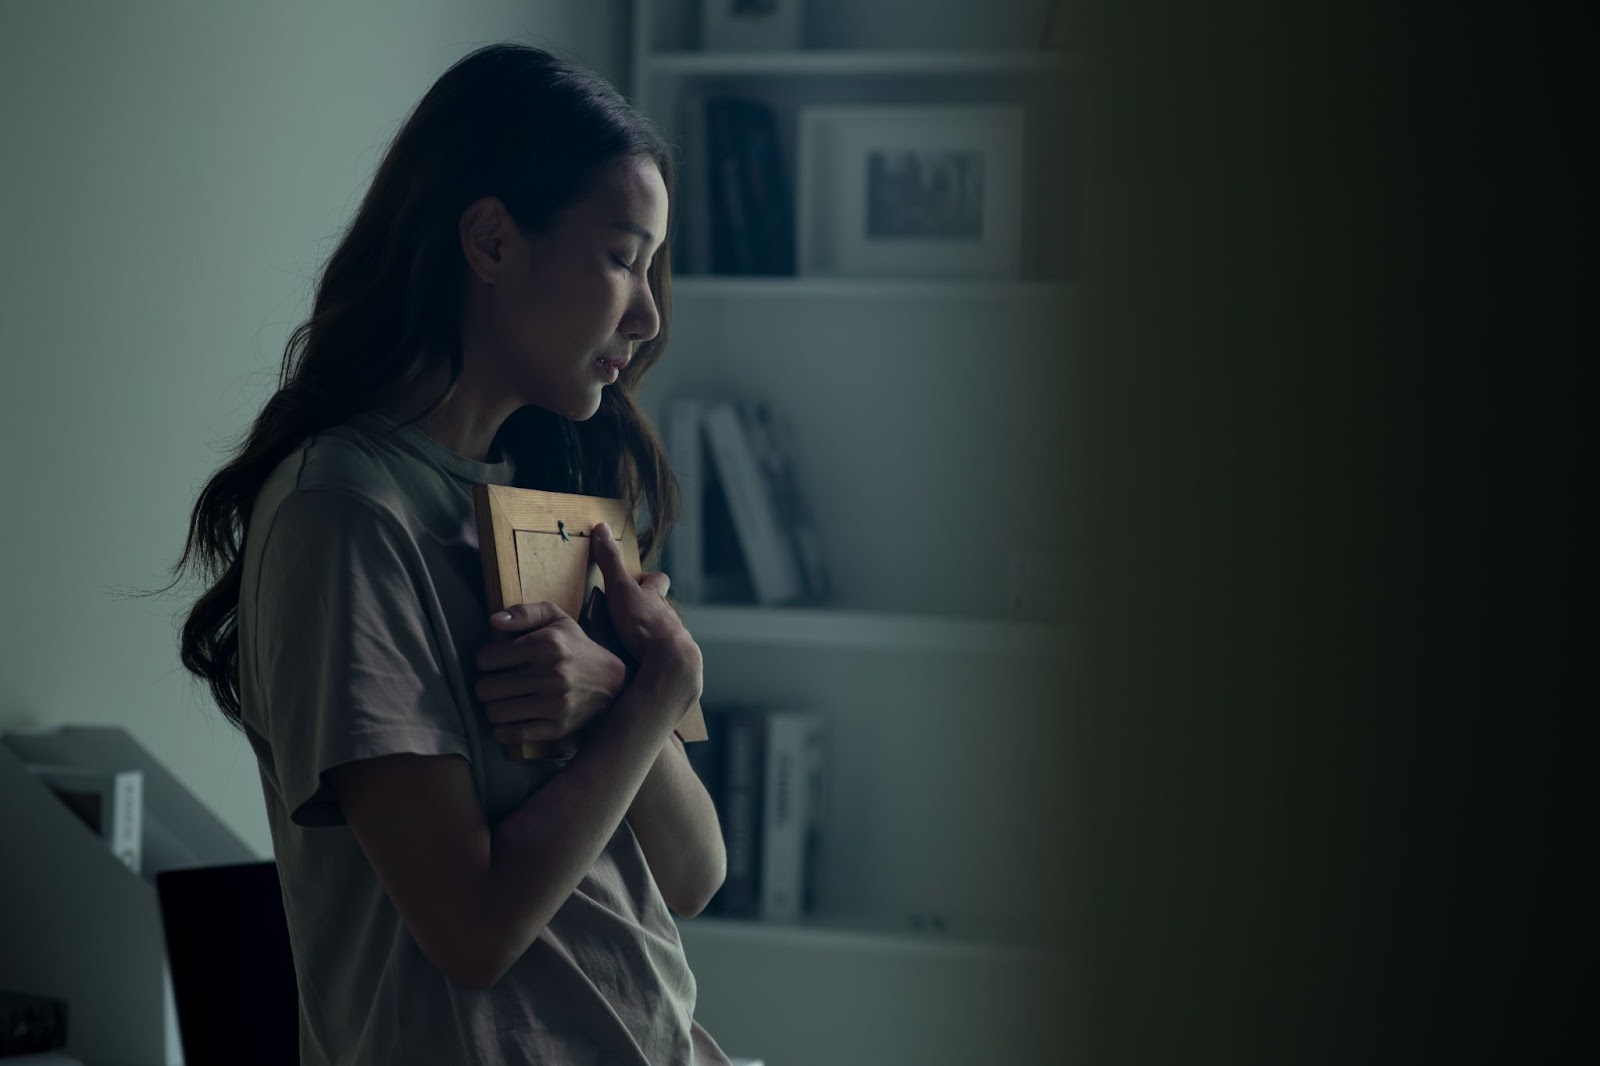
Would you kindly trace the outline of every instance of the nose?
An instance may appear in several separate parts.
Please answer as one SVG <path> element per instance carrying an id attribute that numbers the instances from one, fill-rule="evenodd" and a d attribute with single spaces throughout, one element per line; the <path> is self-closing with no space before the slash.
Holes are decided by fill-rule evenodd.
<path id="1" fill-rule="evenodd" d="M 660 328 L 660 314 L 648 283 L 642 281 L 635 288 L 633 297 L 618 329 L 635 344 L 642 344 L 656 338 Z"/>

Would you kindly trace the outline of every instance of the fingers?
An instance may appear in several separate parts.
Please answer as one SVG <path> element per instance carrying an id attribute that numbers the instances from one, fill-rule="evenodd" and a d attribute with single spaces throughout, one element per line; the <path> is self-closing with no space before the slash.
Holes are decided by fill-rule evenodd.
<path id="1" fill-rule="evenodd" d="M 557 604 L 547 601 L 528 604 L 519 604 L 490 617 L 491 625 L 498 630 L 505 632 L 515 632 L 540 628 L 569 617 Z"/>
<path id="2" fill-rule="evenodd" d="M 566 727 L 556 722 L 545 719 L 535 719 L 511 725 L 497 726 L 491 732 L 501 744 L 539 743 L 558 739 L 566 735 Z"/>
<path id="3" fill-rule="evenodd" d="M 494 641 L 479 648 L 475 655 L 475 662 L 478 669 L 483 672 L 507 670 L 514 667 L 545 669 L 562 661 L 565 654 L 558 634 L 547 629 L 529 631 L 510 639 Z"/>
<path id="4" fill-rule="evenodd" d="M 488 704 L 523 696 L 534 697 L 558 696 L 566 690 L 567 680 L 544 667 L 526 667 L 521 669 L 508 669 L 497 672 L 486 672 L 476 680 L 473 686 L 474 695 L 478 702 Z"/>
<path id="5" fill-rule="evenodd" d="M 651 590 L 665 598 L 670 587 L 670 579 L 666 572 L 647 572 L 640 580 L 641 587 Z"/>
<path id="6" fill-rule="evenodd" d="M 490 725 L 498 727 L 509 727 L 521 725 L 532 725 L 539 722 L 565 724 L 568 716 L 564 701 L 559 694 L 544 697 L 523 695 L 518 697 L 491 701 L 484 704 L 484 718 Z"/>

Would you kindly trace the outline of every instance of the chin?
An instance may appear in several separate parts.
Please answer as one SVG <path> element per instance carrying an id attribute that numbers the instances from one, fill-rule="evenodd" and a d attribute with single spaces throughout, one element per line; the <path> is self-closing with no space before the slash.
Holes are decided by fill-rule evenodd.
<path id="1" fill-rule="evenodd" d="M 569 405 L 565 412 L 565 417 L 572 421 L 579 422 L 587 421 L 597 413 L 601 404 L 601 395 L 598 391 L 576 403 Z"/>

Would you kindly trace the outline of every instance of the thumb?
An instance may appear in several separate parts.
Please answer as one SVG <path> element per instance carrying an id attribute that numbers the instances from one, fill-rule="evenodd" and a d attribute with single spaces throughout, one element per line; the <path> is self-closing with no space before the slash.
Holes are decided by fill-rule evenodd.
<path id="1" fill-rule="evenodd" d="M 607 523 L 601 522 L 594 526 L 591 534 L 593 559 L 600 569 L 605 581 L 608 592 L 614 595 L 617 589 L 622 588 L 621 582 L 633 583 L 634 579 L 626 570 L 619 545 Z"/>
<path id="2" fill-rule="evenodd" d="M 490 617 L 491 624 L 502 631 L 517 631 L 537 629 L 557 621 L 567 615 L 555 602 L 541 601 L 536 603 L 518 604 Z"/>

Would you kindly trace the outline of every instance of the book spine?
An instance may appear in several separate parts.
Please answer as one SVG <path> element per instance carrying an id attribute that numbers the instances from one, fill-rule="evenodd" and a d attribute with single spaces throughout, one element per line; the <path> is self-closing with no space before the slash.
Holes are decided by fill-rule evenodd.
<path id="1" fill-rule="evenodd" d="M 766 716 L 759 711 L 747 710 L 729 716 L 726 724 L 727 746 L 725 768 L 727 874 L 714 903 L 715 914 L 733 917 L 752 917 L 759 913 L 760 898 L 762 807 Z"/>
<path id="2" fill-rule="evenodd" d="M 726 832 L 726 805 L 723 766 L 726 750 L 727 713 L 714 707 L 702 707 L 708 737 L 705 742 L 686 746 L 686 755 L 692 770 L 701 782 L 718 814 L 724 833 Z"/>
<path id="3" fill-rule="evenodd" d="M 143 773 L 137 769 L 115 773 L 110 796 L 112 807 L 107 838 L 113 853 L 135 874 L 141 874 L 142 860 L 143 812 L 144 804 Z"/>
<path id="4" fill-rule="evenodd" d="M 707 102 L 704 93 L 692 92 L 685 97 L 683 122 L 686 159 L 684 165 L 684 201 L 683 222 L 679 230 L 682 243 L 682 256 L 676 269 L 688 274 L 709 274 L 714 272 L 712 256 L 711 231 L 712 202 L 709 175 L 714 162 L 708 137 Z"/>
<path id="5" fill-rule="evenodd" d="M 734 404 L 724 403 L 708 407 L 705 418 L 706 441 L 716 463 L 758 602 L 769 605 L 791 602 L 804 593 L 796 558 L 785 537 L 772 500 Z"/>
<path id="6" fill-rule="evenodd" d="M 793 274 L 793 219 L 779 147 L 776 120 L 771 106 L 758 101 L 741 101 L 739 113 L 751 235 L 753 272 L 769 275 Z"/>
<path id="7" fill-rule="evenodd" d="M 666 424 L 669 459 L 679 484 L 681 504 L 677 521 L 671 535 L 671 566 L 670 575 L 674 597 L 683 602 L 701 602 L 705 600 L 705 505 L 702 438 L 703 405 L 695 399 L 680 399 L 668 403 Z"/>
<path id="8" fill-rule="evenodd" d="M 737 101 L 725 99 L 707 100 L 706 113 L 710 147 L 709 160 L 710 193 L 713 202 L 712 247 L 715 271 L 720 274 L 739 275 L 753 273 L 753 265 L 749 252 L 750 223 L 741 163 L 740 133 L 737 118 Z"/>
<path id="9" fill-rule="evenodd" d="M 821 714 L 814 714 L 809 722 L 806 738 L 807 763 L 806 768 L 807 818 L 803 866 L 803 885 L 802 914 L 814 914 L 817 910 L 819 892 L 821 843 L 824 832 L 824 822 L 826 787 L 827 737 L 825 720 Z"/>
<path id="10" fill-rule="evenodd" d="M 703 488 L 703 558 L 705 577 L 704 586 L 706 602 L 729 603 L 747 603 L 756 600 L 754 586 L 734 522 L 728 497 L 707 442 L 703 434 L 702 484 Z"/>
<path id="11" fill-rule="evenodd" d="M 811 517 L 811 512 L 799 487 L 786 427 L 765 402 L 750 405 L 744 421 L 767 482 L 781 528 L 798 563 L 803 588 L 807 598 L 820 602 L 828 597 L 829 581 L 821 549 L 820 538 Z"/>
<path id="12" fill-rule="evenodd" d="M 760 915 L 764 920 L 793 921 L 800 919 L 804 892 L 804 862 L 807 825 L 808 716 L 800 713 L 778 711 L 769 717 L 766 746 Z"/>

